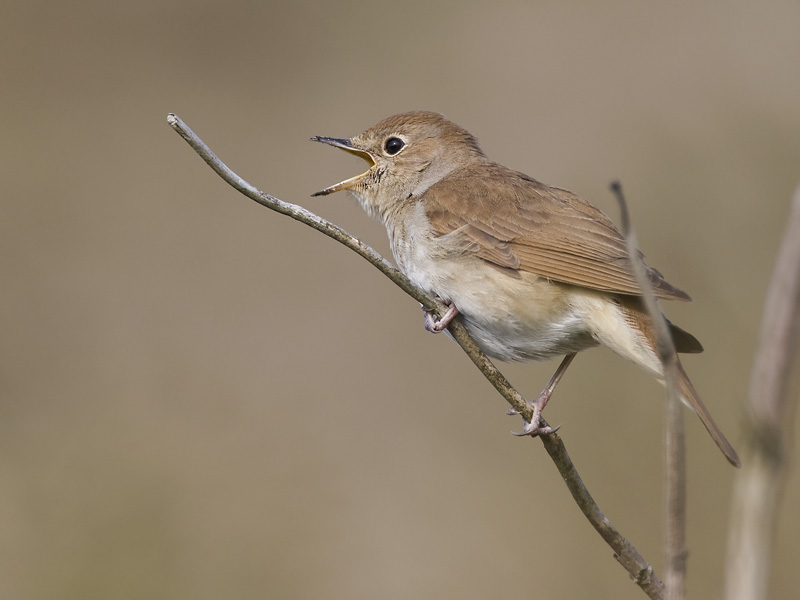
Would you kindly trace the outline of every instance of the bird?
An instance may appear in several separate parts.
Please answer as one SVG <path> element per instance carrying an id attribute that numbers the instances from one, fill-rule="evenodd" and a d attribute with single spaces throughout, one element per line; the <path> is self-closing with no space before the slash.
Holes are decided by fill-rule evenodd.
<path id="1" fill-rule="evenodd" d="M 449 306 L 439 320 L 428 311 L 425 328 L 437 333 L 458 317 L 486 356 L 504 361 L 537 361 L 564 356 L 557 370 L 532 405 L 534 418 L 524 424 L 522 435 L 548 434 L 554 430 L 540 425 L 538 417 L 578 351 L 601 345 L 638 365 L 663 383 L 664 374 L 652 320 L 645 309 L 624 236 L 601 210 L 572 192 L 546 184 L 487 158 L 472 133 L 435 112 L 413 111 L 388 117 L 352 138 L 315 137 L 310 140 L 334 146 L 367 161 L 367 171 L 311 194 L 318 197 L 346 190 L 354 196 L 364 211 L 384 224 L 396 264 L 408 279 Z M 696 414 L 729 463 L 740 467 L 739 457 L 702 402 L 682 365 L 677 361 L 680 397 Z M 667 282 L 658 270 L 643 265 L 657 299 L 690 301 L 689 294 Z M 704 348 L 694 336 L 667 320 L 677 352 L 700 353 Z"/>

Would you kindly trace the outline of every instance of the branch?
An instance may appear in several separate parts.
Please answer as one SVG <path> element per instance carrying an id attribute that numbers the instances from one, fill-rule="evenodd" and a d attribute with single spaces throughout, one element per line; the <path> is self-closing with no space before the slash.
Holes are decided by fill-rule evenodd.
<path id="1" fill-rule="evenodd" d="M 339 227 L 297 205 L 286 202 L 260 191 L 230 170 L 179 117 L 171 113 L 167 117 L 168 124 L 180 135 L 222 179 L 249 198 L 264 206 L 308 225 L 350 248 L 370 262 L 399 287 L 426 308 L 434 310 L 440 318 L 448 308 L 414 285 L 397 269 L 371 248 Z M 664 586 L 649 564 L 626 538 L 613 527 L 594 501 L 577 472 L 558 433 L 540 437 L 543 445 L 554 462 L 578 506 L 593 526 L 614 551 L 617 559 L 650 598 L 659 600 L 663 598 Z M 451 335 L 487 379 L 516 411 L 529 422 L 533 412 L 525 400 L 479 348 L 461 323 L 455 320 L 447 327 Z M 547 426 L 543 418 L 540 425 Z"/>
<path id="2" fill-rule="evenodd" d="M 798 315 L 800 311 L 800 185 L 795 192 L 788 222 L 767 295 L 763 317 L 759 347 L 754 363 L 748 400 L 748 414 L 751 436 L 745 449 L 744 467 L 737 478 L 731 511 L 725 594 L 727 600 L 760 600 L 767 599 L 773 541 L 777 523 L 778 509 L 787 472 L 786 458 L 792 443 L 793 415 L 796 409 L 797 395 L 789 396 L 789 377 L 796 357 Z"/>
<path id="3" fill-rule="evenodd" d="M 622 228 L 635 277 L 646 309 L 654 326 L 658 356 L 662 364 L 668 397 L 666 427 L 666 496 L 665 549 L 666 569 L 665 580 L 667 600 L 682 600 L 685 596 L 686 564 L 687 553 L 686 542 L 686 481 L 685 430 L 679 388 L 678 357 L 667 322 L 660 310 L 637 245 L 635 234 L 631 226 L 627 205 L 619 182 L 613 182 L 611 188 L 620 205 Z"/>

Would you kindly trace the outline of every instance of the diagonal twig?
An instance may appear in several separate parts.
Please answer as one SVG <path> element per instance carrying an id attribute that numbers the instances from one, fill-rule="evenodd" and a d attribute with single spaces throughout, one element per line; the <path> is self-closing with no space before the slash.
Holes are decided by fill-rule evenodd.
<path id="1" fill-rule="evenodd" d="M 179 117 L 171 113 L 167 117 L 168 124 L 186 141 L 221 178 L 249 198 L 264 206 L 308 225 L 348 247 L 370 262 L 399 287 L 426 308 L 433 309 L 440 317 L 448 308 L 411 283 L 400 271 L 371 248 L 339 227 L 301 207 L 281 200 L 257 189 L 237 175 L 222 162 Z M 662 600 L 665 586 L 654 573 L 652 567 L 620 532 L 616 530 L 597 505 L 578 474 L 559 435 L 555 433 L 541 437 L 543 445 L 555 464 L 578 506 L 592 525 L 615 552 L 615 556 L 631 577 L 651 599 Z M 476 344 L 459 321 L 452 321 L 447 328 L 455 340 L 487 379 L 503 397 L 523 418 L 530 421 L 533 413 L 528 404 Z M 542 418 L 542 425 L 547 426 Z"/>

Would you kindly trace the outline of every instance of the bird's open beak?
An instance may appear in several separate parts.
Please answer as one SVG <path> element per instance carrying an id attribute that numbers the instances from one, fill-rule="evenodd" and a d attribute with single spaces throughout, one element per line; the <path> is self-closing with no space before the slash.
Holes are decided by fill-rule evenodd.
<path id="1" fill-rule="evenodd" d="M 363 158 L 369 165 L 371 169 L 376 163 L 374 157 L 367 151 L 354 147 L 349 139 L 341 139 L 318 136 L 314 136 L 310 140 L 328 144 L 336 147 Z M 350 178 L 312 194 L 312 196 L 321 196 L 330 194 L 338 191 L 350 189 L 371 171 L 369 169 L 361 174 Z"/>

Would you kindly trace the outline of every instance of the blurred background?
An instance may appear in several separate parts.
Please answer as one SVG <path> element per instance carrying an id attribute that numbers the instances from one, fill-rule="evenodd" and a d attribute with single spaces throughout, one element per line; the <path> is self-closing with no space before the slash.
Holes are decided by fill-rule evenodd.
<path id="1" fill-rule="evenodd" d="M 671 319 L 701 338 L 707 352 L 684 359 L 694 383 L 734 445 L 743 446 L 743 408 L 765 292 L 793 190 L 800 180 L 800 3 L 705 2 L 291 2 L 144 0 L 137 2 L 13 2 L 0 18 L 0 180 L 0 596 L 4 598 L 514 598 L 644 598 L 579 512 L 539 442 L 511 437 L 521 424 L 453 342 L 424 332 L 421 309 L 358 256 L 304 226 L 258 206 L 223 183 L 166 124 L 167 112 L 176 112 L 238 173 L 260 188 L 325 216 L 388 255 L 385 231 L 344 194 L 310 199 L 310 193 L 360 172 L 362 161 L 307 140 L 312 135 L 350 137 L 390 114 L 415 109 L 437 110 L 477 135 L 489 157 L 546 182 L 575 191 L 618 219 L 608 182 L 621 179 L 647 260 L 696 300 L 664 306 Z M 585 481 L 608 517 L 662 573 L 664 390 L 649 377 L 604 349 L 580 355 L 547 410 Z M 720 596 L 733 470 L 688 412 L 690 598 Z M 800 486 L 795 472 L 787 484 L 775 557 L 773 598 L 796 598 Z M 557 366 L 554 362 L 503 367 L 522 392 L 534 396 Z"/>

